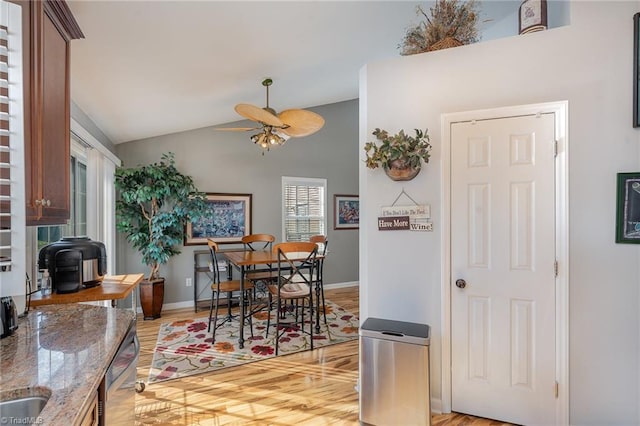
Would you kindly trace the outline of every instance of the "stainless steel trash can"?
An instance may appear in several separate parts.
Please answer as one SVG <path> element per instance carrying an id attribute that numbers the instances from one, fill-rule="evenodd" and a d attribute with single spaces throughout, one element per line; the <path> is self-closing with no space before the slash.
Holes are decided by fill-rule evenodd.
<path id="1" fill-rule="evenodd" d="M 429 355 L 430 329 L 429 325 L 375 318 L 369 318 L 361 325 L 359 333 L 359 391 L 360 423 L 367 425 L 431 425 L 430 387 L 429 382 Z"/>

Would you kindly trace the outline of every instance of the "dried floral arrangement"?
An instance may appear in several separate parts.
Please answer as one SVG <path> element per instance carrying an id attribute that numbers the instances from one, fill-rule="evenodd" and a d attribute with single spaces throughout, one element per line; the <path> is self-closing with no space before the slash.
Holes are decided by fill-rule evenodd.
<path id="1" fill-rule="evenodd" d="M 416 26 L 408 28 L 402 42 L 398 47 L 401 51 L 401 55 L 411 55 L 436 50 L 443 48 L 452 47 L 473 43 L 479 40 L 478 32 L 476 27 L 479 16 L 479 2 L 475 0 L 462 1 L 456 0 L 437 0 L 435 5 L 430 8 L 430 17 L 420 5 L 415 8 L 418 16 L 422 15 L 425 19 Z"/>

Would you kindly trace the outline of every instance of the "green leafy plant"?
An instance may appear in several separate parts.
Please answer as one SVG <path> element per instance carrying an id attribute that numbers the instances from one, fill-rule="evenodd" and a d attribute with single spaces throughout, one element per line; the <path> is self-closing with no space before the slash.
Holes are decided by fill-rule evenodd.
<path id="1" fill-rule="evenodd" d="M 198 191 L 191 177 L 181 174 L 176 167 L 173 153 L 164 153 L 160 162 L 130 168 L 118 167 L 115 174 L 115 186 L 121 197 L 116 203 L 117 230 L 126 234 L 128 241 L 141 253 L 144 264 L 150 267 L 149 280 L 158 278 L 160 264 L 165 264 L 171 257 L 180 253 L 178 246 L 183 240 L 185 224 L 202 216 L 206 210 L 204 194 Z"/>
<path id="2" fill-rule="evenodd" d="M 479 3 L 475 0 L 462 1 L 454 0 L 437 0 L 434 6 L 430 8 L 430 15 L 425 12 L 421 5 L 416 7 L 416 14 L 425 18 L 418 25 L 408 28 L 400 45 L 401 55 L 409 55 L 436 50 L 438 44 L 449 39 L 454 43 L 445 43 L 442 47 L 452 47 L 456 45 L 464 45 L 477 42 L 479 38 L 477 28 L 477 24 L 479 16 Z"/>
<path id="3" fill-rule="evenodd" d="M 429 142 L 428 130 L 423 131 L 419 129 L 415 129 L 415 136 L 408 135 L 402 129 L 396 135 L 389 135 L 387 131 L 376 128 L 372 133 L 381 144 L 379 146 L 374 142 L 367 142 L 364 147 L 366 154 L 366 166 L 371 169 L 382 167 L 387 170 L 395 164 L 401 168 L 408 168 L 421 169 L 421 161 L 429 162 L 431 146 Z"/>

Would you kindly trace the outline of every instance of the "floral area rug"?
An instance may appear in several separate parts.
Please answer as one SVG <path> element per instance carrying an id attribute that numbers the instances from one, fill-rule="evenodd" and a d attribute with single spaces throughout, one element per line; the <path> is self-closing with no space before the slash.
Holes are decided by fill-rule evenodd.
<path id="1" fill-rule="evenodd" d="M 160 328 L 148 380 L 149 384 L 213 371 L 242 364 L 275 357 L 275 311 L 271 311 L 271 324 L 269 333 L 265 337 L 267 312 L 263 311 L 253 315 L 253 338 L 249 325 L 245 323 L 244 338 L 244 348 L 240 349 L 238 343 L 238 319 L 228 321 L 217 330 L 215 342 L 213 344 L 211 332 L 207 332 L 208 318 L 189 319 L 163 323 Z M 358 338 L 359 320 L 356 316 L 326 299 L 327 326 L 320 315 L 320 333 L 313 332 L 314 349 Z M 310 349 L 309 335 L 301 332 L 295 327 L 289 326 L 280 338 L 279 345 L 279 355 L 285 355 Z"/>

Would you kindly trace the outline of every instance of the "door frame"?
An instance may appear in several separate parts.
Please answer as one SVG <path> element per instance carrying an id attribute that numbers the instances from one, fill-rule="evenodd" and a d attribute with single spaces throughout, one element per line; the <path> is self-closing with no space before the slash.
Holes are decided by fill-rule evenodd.
<path id="1" fill-rule="evenodd" d="M 451 349 L 451 244 L 451 127 L 454 123 L 550 113 L 555 115 L 555 136 L 557 143 L 557 153 L 555 165 L 555 213 L 556 229 L 555 240 L 558 269 L 555 283 L 556 311 L 556 378 L 558 389 L 555 411 L 556 424 L 569 424 L 569 227 L 568 184 L 568 101 L 553 102 L 505 107 L 441 114 L 442 153 L 442 180 L 442 223 L 441 246 L 442 259 L 441 268 L 441 322 L 442 326 L 441 363 L 441 405 L 443 413 L 450 413 L 452 404 Z"/>

